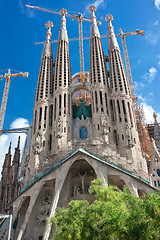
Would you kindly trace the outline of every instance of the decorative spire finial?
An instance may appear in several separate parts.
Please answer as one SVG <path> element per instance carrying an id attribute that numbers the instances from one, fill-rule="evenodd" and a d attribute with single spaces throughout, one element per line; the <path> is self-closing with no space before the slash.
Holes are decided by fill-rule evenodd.
<path id="1" fill-rule="evenodd" d="M 60 10 L 60 14 L 62 15 L 61 23 L 61 27 L 59 35 L 58 41 L 62 40 L 66 40 L 68 43 L 68 37 L 66 27 L 66 20 L 65 15 L 67 14 L 67 10 L 63 8 L 63 9 Z"/>
<path id="2" fill-rule="evenodd" d="M 96 7 L 93 5 L 92 4 L 89 8 L 89 11 L 92 12 L 96 11 Z"/>
<path id="3" fill-rule="evenodd" d="M 105 20 L 108 21 L 108 31 L 110 35 L 113 33 L 114 33 L 114 31 L 111 21 L 113 20 L 113 16 L 111 14 L 107 14 L 109 15 L 106 15 Z"/>
<path id="4" fill-rule="evenodd" d="M 46 40 L 51 40 L 52 33 L 51 32 L 51 27 L 53 27 L 53 23 L 50 21 L 48 21 L 45 25 L 48 30 L 46 36 Z"/>
<path id="5" fill-rule="evenodd" d="M 109 15 L 106 15 L 105 20 L 108 21 L 108 26 L 109 40 L 108 49 L 118 49 L 116 50 L 120 51 L 119 46 L 117 40 L 115 36 L 114 29 L 111 21 L 113 20 L 113 16 L 111 14 L 107 14 Z"/>
<path id="6" fill-rule="evenodd" d="M 51 29 L 52 26 L 53 28 L 53 23 L 50 21 L 48 21 L 45 25 L 47 29 Z"/>
<path id="7" fill-rule="evenodd" d="M 60 10 L 60 14 L 63 16 L 67 14 L 67 10 L 63 8 L 63 9 Z"/>
<path id="8" fill-rule="evenodd" d="M 113 16 L 111 14 L 107 14 L 109 15 L 106 15 L 105 20 L 108 21 L 112 21 L 113 20 Z"/>
<path id="9" fill-rule="evenodd" d="M 62 27 L 66 24 L 66 20 L 65 15 L 67 14 L 67 10 L 63 8 L 63 9 L 60 10 L 60 14 L 62 15 L 61 25 Z"/>
<path id="10" fill-rule="evenodd" d="M 153 117 L 156 119 L 158 117 L 156 113 L 157 112 L 153 112 Z"/>
<path id="11" fill-rule="evenodd" d="M 96 19 L 94 11 L 95 12 L 96 11 L 96 7 L 93 5 L 92 4 L 89 8 L 89 10 L 91 13 L 91 20 Z"/>
<path id="12" fill-rule="evenodd" d="M 100 39 L 100 35 L 99 30 L 97 26 L 96 16 L 95 15 L 96 7 L 93 5 L 92 4 L 89 8 L 89 10 L 91 13 L 91 33 L 90 34 L 91 38 L 97 36 L 95 37 L 99 37 Z M 99 26 L 101 23 L 102 22 L 98 22 Z"/>

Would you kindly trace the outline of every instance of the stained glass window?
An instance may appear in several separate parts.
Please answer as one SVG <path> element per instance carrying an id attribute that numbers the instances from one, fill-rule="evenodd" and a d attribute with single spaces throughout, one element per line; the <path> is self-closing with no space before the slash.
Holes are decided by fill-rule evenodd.
<path id="1" fill-rule="evenodd" d="M 82 128 L 81 126 L 80 133 L 80 139 L 83 140 L 87 138 L 88 137 L 88 133 L 87 128 L 83 126 Z"/>

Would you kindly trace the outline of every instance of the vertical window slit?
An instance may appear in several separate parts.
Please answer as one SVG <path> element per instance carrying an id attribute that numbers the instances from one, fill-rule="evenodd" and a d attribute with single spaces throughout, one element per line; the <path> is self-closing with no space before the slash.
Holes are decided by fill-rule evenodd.
<path id="1" fill-rule="evenodd" d="M 50 105 L 49 110 L 49 127 L 52 127 L 53 115 L 53 105 Z"/>
<path id="2" fill-rule="evenodd" d="M 37 115 L 37 111 L 35 111 L 35 115 L 34 124 L 34 133 L 35 135 L 36 127 Z"/>
<path id="3" fill-rule="evenodd" d="M 55 97 L 54 108 L 54 120 L 56 120 L 56 106 L 57 102 Z"/>
<path id="4" fill-rule="evenodd" d="M 42 113 L 42 107 L 40 107 L 39 116 L 39 131 L 41 129 L 41 125 Z"/>
<path id="5" fill-rule="evenodd" d="M 62 98 L 60 94 L 59 96 L 59 116 L 61 116 L 61 102 L 62 104 L 61 98 Z"/>
<path id="6" fill-rule="evenodd" d="M 45 106 L 44 119 L 44 128 L 46 128 L 46 123 L 47 111 L 47 106 Z"/>

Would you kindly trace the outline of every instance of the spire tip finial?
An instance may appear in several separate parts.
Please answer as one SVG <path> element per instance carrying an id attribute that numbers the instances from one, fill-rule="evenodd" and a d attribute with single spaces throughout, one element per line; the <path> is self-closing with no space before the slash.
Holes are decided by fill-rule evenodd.
<path id="1" fill-rule="evenodd" d="M 63 9 L 60 10 L 60 14 L 63 16 L 67 14 L 67 10 L 63 8 Z"/>
<path id="2" fill-rule="evenodd" d="M 105 20 L 108 21 L 112 21 L 113 20 L 113 16 L 111 14 L 107 14 L 109 15 L 106 15 Z"/>
<path id="3" fill-rule="evenodd" d="M 96 11 L 96 7 L 93 5 L 92 4 L 89 8 L 89 11 L 92 12 Z"/>
<path id="4" fill-rule="evenodd" d="M 153 112 L 153 117 L 156 119 L 158 117 L 156 113 L 157 112 Z"/>
<path id="5" fill-rule="evenodd" d="M 50 21 L 48 21 L 45 25 L 47 29 L 51 29 L 49 28 L 53 27 L 53 23 Z"/>

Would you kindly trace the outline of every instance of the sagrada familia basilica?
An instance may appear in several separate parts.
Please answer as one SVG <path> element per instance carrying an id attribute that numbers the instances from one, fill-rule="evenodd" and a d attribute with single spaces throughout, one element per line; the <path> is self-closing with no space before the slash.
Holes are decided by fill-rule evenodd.
<path id="1" fill-rule="evenodd" d="M 5 159 L 2 174 L 0 198 L 0 209 L 2 213 L 9 211 L 13 213 L 12 234 L 12 239 L 17 240 L 42 240 L 51 239 L 53 233 L 50 224 L 46 222 L 46 218 L 53 216 L 57 207 L 66 207 L 71 200 L 87 199 L 91 203 L 93 199 L 88 190 L 92 180 L 98 177 L 104 179 L 106 186 L 113 185 L 121 189 L 125 186 L 138 197 L 156 189 L 159 185 L 155 185 L 152 176 L 152 169 L 159 165 L 160 157 L 154 140 L 151 141 L 151 159 L 142 151 L 138 132 L 133 103 L 127 78 L 119 47 L 112 24 L 112 15 L 105 16 L 108 23 L 108 56 L 104 55 L 101 39 L 95 15 L 95 7 L 91 5 L 90 54 L 90 65 L 89 73 L 85 71 L 85 76 L 81 82 L 80 72 L 71 76 L 71 66 L 69 50 L 69 42 L 66 27 L 65 9 L 60 10 L 62 17 L 58 40 L 56 57 L 54 62 L 51 41 L 51 21 L 46 24 L 47 29 L 46 39 L 42 55 L 36 90 L 32 124 L 28 133 L 21 164 L 20 160 L 19 139 L 11 167 L 11 145 Z M 79 94 L 85 94 L 85 98 L 78 98 Z M 19 166 L 21 169 L 19 177 Z"/>

